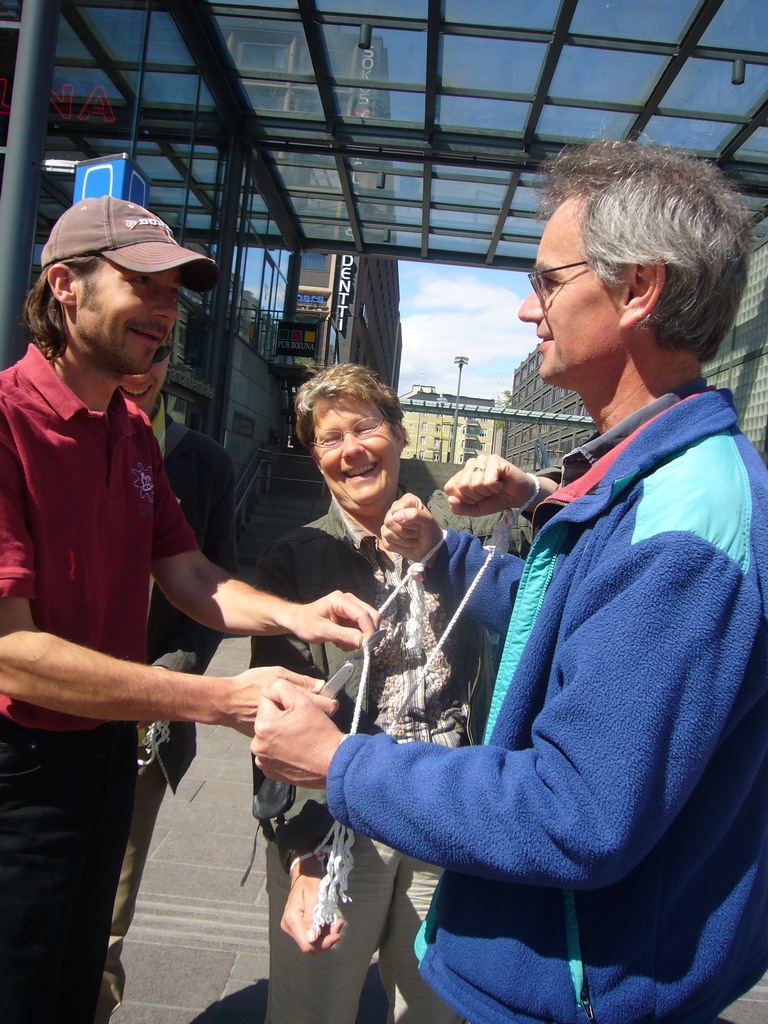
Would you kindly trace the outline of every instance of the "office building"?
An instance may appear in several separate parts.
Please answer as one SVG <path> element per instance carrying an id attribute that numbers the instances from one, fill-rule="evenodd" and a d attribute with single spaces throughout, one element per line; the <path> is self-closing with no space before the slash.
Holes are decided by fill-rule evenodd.
<path id="1" fill-rule="evenodd" d="M 546 424 L 513 422 L 506 424 L 504 432 L 503 453 L 506 458 L 527 472 L 561 464 L 563 456 L 589 437 L 594 429 L 555 424 Z M 580 398 L 577 394 L 543 382 L 538 373 L 540 358 L 537 348 L 527 356 L 515 371 L 507 405 L 511 408 L 583 416 L 587 415 Z"/>
<path id="2" fill-rule="evenodd" d="M 483 411 L 491 409 L 495 404 L 493 400 L 461 396 L 453 458 L 451 453 L 456 395 L 438 393 L 434 386 L 419 385 L 399 397 L 404 413 L 404 425 L 409 439 L 403 452 L 403 458 L 414 458 L 425 461 L 461 463 L 474 456 L 495 452 L 494 442 L 497 432 L 497 424 L 492 418 L 483 416 Z M 436 408 L 408 408 L 422 406 L 424 402 Z M 474 407 L 472 412 L 465 411 L 467 406 Z M 502 432 L 498 426 L 499 437 Z"/>

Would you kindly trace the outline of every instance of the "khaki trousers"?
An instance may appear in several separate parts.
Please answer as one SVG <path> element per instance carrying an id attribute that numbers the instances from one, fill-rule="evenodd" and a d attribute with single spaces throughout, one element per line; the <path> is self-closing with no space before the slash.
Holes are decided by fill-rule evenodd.
<path id="1" fill-rule="evenodd" d="M 125 985 L 125 972 L 120 959 L 124 939 L 133 919 L 137 897 L 155 824 L 167 784 L 159 763 L 155 762 L 138 770 L 135 800 L 129 838 L 123 862 L 113 910 L 111 933 L 97 1010 L 93 1024 L 106 1024 L 114 1010 L 121 1004 Z"/>
<path id="2" fill-rule="evenodd" d="M 267 887 L 269 898 L 270 941 L 270 975 L 268 1007 L 265 1024 L 355 1024 L 360 994 L 373 957 L 378 950 L 379 972 L 389 1000 L 388 1024 L 460 1024 L 462 1018 L 447 1007 L 421 978 L 413 945 L 418 929 L 428 910 L 441 870 L 356 833 L 353 849 L 354 863 L 348 891 L 352 901 L 341 906 L 345 923 L 341 941 L 331 949 L 316 955 L 305 955 L 279 926 L 289 889 L 289 878 L 280 862 L 274 841 L 267 844 Z"/>

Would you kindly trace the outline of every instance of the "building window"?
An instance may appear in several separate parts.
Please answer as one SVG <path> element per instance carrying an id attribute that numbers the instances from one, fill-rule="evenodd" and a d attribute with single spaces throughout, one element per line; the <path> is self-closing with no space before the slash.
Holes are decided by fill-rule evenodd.
<path id="1" fill-rule="evenodd" d="M 301 266 L 303 270 L 318 270 L 322 271 L 326 269 L 327 259 L 327 254 L 308 252 L 301 255 Z"/>

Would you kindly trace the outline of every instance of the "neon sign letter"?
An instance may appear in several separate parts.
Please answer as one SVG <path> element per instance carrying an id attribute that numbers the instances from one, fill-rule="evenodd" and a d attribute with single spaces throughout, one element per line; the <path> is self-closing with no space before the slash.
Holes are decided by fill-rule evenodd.
<path id="1" fill-rule="evenodd" d="M 103 86 L 95 86 L 90 95 L 84 104 L 78 116 L 78 120 L 89 120 L 92 115 L 100 116 L 107 122 L 113 123 L 116 119 Z"/>

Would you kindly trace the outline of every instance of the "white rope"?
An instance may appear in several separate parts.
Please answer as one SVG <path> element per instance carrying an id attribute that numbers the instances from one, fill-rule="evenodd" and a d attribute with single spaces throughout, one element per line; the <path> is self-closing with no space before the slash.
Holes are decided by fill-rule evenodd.
<path id="1" fill-rule="evenodd" d="M 441 637 L 426 662 L 419 676 L 407 694 L 395 719 L 393 727 L 400 721 L 419 686 L 426 682 L 427 677 L 433 663 L 445 644 L 454 626 L 494 557 L 507 554 L 511 532 L 517 517 L 511 510 L 505 510 L 498 522 L 490 538 L 484 545 L 484 549 L 488 554 L 449 622 Z"/>
<path id="2" fill-rule="evenodd" d="M 351 901 L 347 891 L 348 878 L 354 863 L 353 853 L 354 833 L 351 828 L 336 821 L 322 843 L 311 853 L 317 857 L 327 856 L 326 871 L 320 883 L 317 902 L 313 911 L 313 922 L 308 937 L 310 943 L 318 938 L 323 927 L 334 924 L 338 919 L 338 903 Z M 442 649 L 459 617 L 494 556 L 506 554 L 512 529 L 517 517 L 508 510 L 503 513 L 490 539 L 484 546 L 487 556 L 414 684 L 408 693 L 392 726 L 397 725 L 419 686 L 425 684 L 432 664 Z M 423 581 L 426 571 L 425 565 L 441 546 L 447 534 L 444 530 L 440 541 L 427 553 L 422 561 L 412 564 L 403 578 L 378 610 L 382 614 L 410 580 L 412 591 L 420 597 L 415 610 L 412 605 L 410 619 L 418 617 L 421 625 L 424 615 L 424 600 Z M 368 684 L 370 665 L 370 649 L 363 646 L 363 664 L 350 734 L 356 733 Z"/>
<path id="3" fill-rule="evenodd" d="M 366 644 L 363 648 L 363 663 L 354 712 L 353 719 L 350 730 L 350 734 L 355 734 L 357 731 L 362 710 L 364 696 L 367 689 L 368 679 L 370 667 L 370 647 Z"/>
<path id="4" fill-rule="evenodd" d="M 542 490 L 541 477 L 535 475 L 527 472 L 526 475 L 533 485 L 534 489 L 530 497 L 525 504 L 519 507 L 518 512 L 521 513 L 528 511 L 533 506 L 538 503 Z"/>
<path id="5" fill-rule="evenodd" d="M 326 871 L 320 883 L 316 905 L 313 910 L 313 922 L 308 934 L 308 939 L 311 943 L 318 938 L 323 927 L 335 923 L 338 919 L 338 906 L 340 902 L 352 902 L 347 893 L 348 879 L 354 864 L 352 849 L 355 837 L 352 829 L 335 821 L 333 826 L 322 842 L 312 853 L 319 858 L 327 857 Z"/>
<path id="6" fill-rule="evenodd" d="M 484 549 L 500 556 L 508 554 L 511 532 L 517 521 L 518 513 L 510 509 L 505 509 L 502 514 L 494 529 L 490 538 L 484 545 Z M 522 511 L 529 507 L 538 495 L 540 488 L 537 477 L 537 490 L 527 504 L 517 511 Z"/>
<path id="7" fill-rule="evenodd" d="M 317 857 L 327 856 L 326 870 L 319 887 L 317 902 L 313 910 L 313 923 L 308 935 L 309 942 L 315 941 L 320 934 L 323 927 L 334 924 L 338 919 L 338 903 L 351 901 L 347 892 L 348 878 L 354 864 L 352 849 L 354 842 L 354 833 L 352 829 L 334 820 L 333 826 L 322 842 L 312 853 Z M 378 610 L 381 615 L 410 581 L 412 593 L 418 595 L 416 602 L 418 619 L 423 620 L 423 581 L 426 570 L 425 565 L 441 546 L 447 535 L 443 530 L 440 540 L 424 557 L 421 562 L 413 563 L 400 581 Z M 355 734 L 358 728 L 368 684 L 370 669 L 370 647 L 363 645 L 363 663 L 350 733 Z M 410 618 L 414 618 L 414 610 L 412 606 Z"/>
<path id="8" fill-rule="evenodd" d="M 147 729 L 145 738 L 142 745 L 146 751 L 146 757 L 137 756 L 137 762 L 138 766 L 143 767 L 152 764 L 156 758 L 160 744 L 167 742 L 170 738 L 170 723 L 166 721 L 151 722 Z"/>

